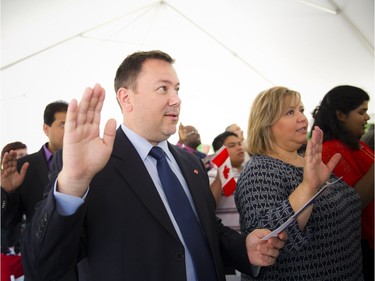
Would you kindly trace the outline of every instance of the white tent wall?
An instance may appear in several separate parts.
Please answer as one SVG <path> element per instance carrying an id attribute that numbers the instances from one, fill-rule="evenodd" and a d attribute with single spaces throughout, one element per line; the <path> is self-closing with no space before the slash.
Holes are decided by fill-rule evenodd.
<path id="1" fill-rule="evenodd" d="M 69 101 L 73 98 L 80 98 L 84 88 L 98 82 L 105 87 L 107 94 L 102 116 L 102 123 L 113 116 L 120 125 L 122 119 L 113 88 L 113 79 L 117 68 L 125 56 L 137 50 L 162 49 L 176 59 L 175 65 L 181 84 L 182 113 L 179 120 L 184 124 L 194 125 L 200 132 L 203 143 L 209 143 L 231 123 L 237 123 L 246 131 L 248 116 L 252 100 L 260 91 L 275 85 L 283 85 L 301 92 L 307 116 L 311 120 L 311 112 L 328 90 L 337 85 L 349 84 L 361 87 L 371 95 L 369 110 L 374 123 L 374 0 L 323 0 L 319 1 L 275 0 L 236 0 L 226 1 L 172 0 L 168 1 L 70 0 L 59 1 L 43 0 L 2 0 L 1 8 L 1 146 L 12 141 L 19 140 L 27 144 L 30 152 L 36 151 L 47 140 L 42 131 L 42 114 L 46 104 L 59 99 Z M 175 134 L 170 140 L 174 144 L 179 137 Z"/>

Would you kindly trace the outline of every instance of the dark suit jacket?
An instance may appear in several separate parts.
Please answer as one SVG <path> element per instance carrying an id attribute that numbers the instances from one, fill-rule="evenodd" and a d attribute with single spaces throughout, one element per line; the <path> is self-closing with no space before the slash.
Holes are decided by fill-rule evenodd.
<path id="1" fill-rule="evenodd" d="M 6 193 L 2 188 L 2 225 L 6 228 L 11 227 L 21 222 L 23 214 L 26 214 L 26 219 L 28 223 L 31 220 L 36 204 L 43 199 L 44 191 L 49 181 L 48 176 L 48 165 L 45 156 L 43 146 L 38 152 L 25 156 L 17 160 L 17 168 L 19 172 L 22 166 L 26 161 L 30 164 L 23 182 L 17 190 L 11 193 Z"/>
<path id="2" fill-rule="evenodd" d="M 181 243 L 154 184 L 137 152 L 123 132 L 119 127 L 111 157 L 104 169 L 95 176 L 90 185 L 90 189 L 84 204 L 71 216 L 62 216 L 57 213 L 53 191 L 49 192 L 46 199 L 40 205 L 25 236 L 23 247 L 23 259 L 25 274 L 35 281 L 56 280 L 76 264 L 78 260 L 84 256 L 88 256 L 89 272 L 92 280 L 104 281 L 142 280 L 179 281 L 186 280 L 184 247 Z M 201 161 L 196 157 L 179 148 L 169 144 L 170 151 L 174 156 L 188 184 L 194 203 L 211 251 L 219 280 L 225 280 L 222 262 L 222 257 L 231 262 L 240 270 L 251 273 L 245 246 L 245 236 L 223 226 L 214 214 L 215 207 L 206 171 Z M 62 155 L 56 152 L 55 161 Z"/>

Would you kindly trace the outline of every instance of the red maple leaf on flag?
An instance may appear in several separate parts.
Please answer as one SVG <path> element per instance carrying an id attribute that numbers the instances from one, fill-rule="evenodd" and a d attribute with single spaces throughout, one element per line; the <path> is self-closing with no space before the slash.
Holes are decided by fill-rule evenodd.
<path id="1" fill-rule="evenodd" d="M 226 164 L 223 170 L 223 174 L 225 179 L 228 179 L 229 175 L 230 169 Z"/>
<path id="2" fill-rule="evenodd" d="M 232 173 L 231 168 L 231 164 L 228 151 L 226 147 L 222 146 L 216 153 L 215 157 L 212 159 L 212 163 L 218 168 L 218 173 L 220 173 L 220 177 L 222 185 L 222 188 L 224 195 L 228 197 L 228 196 L 232 195 L 236 188 L 236 181 L 233 176 Z"/>

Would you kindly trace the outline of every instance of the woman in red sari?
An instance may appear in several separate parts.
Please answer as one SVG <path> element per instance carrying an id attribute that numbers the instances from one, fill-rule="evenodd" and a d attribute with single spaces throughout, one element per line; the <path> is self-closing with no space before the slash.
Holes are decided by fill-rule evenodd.
<path id="1" fill-rule="evenodd" d="M 344 181 L 357 190 L 362 202 L 362 219 L 361 223 L 362 231 L 362 247 L 364 274 L 365 280 L 374 280 L 374 152 L 370 147 L 360 140 L 365 131 L 365 126 L 370 118 L 367 112 L 368 108 L 369 96 L 364 90 L 353 86 L 344 85 L 333 88 L 326 94 L 318 107 L 313 111 L 314 123 L 312 127 L 318 126 L 322 129 L 324 133 L 322 158 L 324 162 L 328 161 L 335 153 L 339 153 L 343 156 L 341 160 L 334 170 L 334 173 L 338 176 L 342 176 Z"/>

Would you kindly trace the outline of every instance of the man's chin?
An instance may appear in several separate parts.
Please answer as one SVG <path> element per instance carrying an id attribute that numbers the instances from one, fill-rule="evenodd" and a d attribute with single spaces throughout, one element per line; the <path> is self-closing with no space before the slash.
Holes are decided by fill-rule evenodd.
<path id="1" fill-rule="evenodd" d="M 164 130 L 163 134 L 168 138 L 173 135 L 177 132 L 176 127 L 175 125 L 174 128 L 169 128 L 166 130 Z"/>

